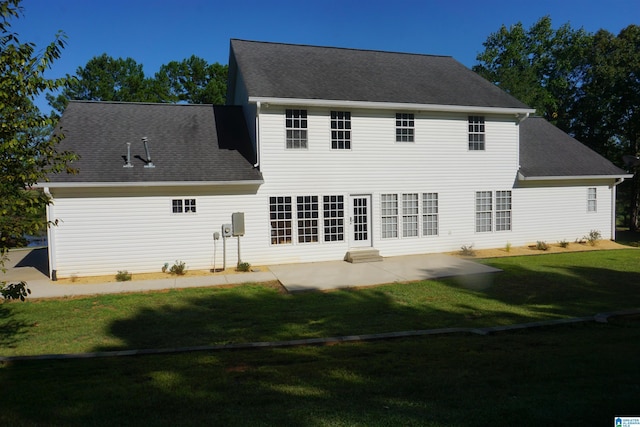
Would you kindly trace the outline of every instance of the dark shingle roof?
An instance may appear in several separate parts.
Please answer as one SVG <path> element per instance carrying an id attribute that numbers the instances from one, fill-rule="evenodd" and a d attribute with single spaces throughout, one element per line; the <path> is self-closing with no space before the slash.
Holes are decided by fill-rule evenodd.
<path id="1" fill-rule="evenodd" d="M 627 175 L 625 171 L 617 167 L 608 160 L 562 131 L 541 117 L 531 117 L 520 123 L 520 174 L 527 178 L 598 176 L 619 177 Z"/>
<path id="2" fill-rule="evenodd" d="M 127 103 L 71 101 L 58 124 L 65 136 L 59 148 L 72 151 L 81 156 L 72 166 L 79 170 L 78 175 L 58 174 L 50 176 L 50 182 L 78 183 L 125 182 L 182 182 L 189 181 L 216 182 L 262 180 L 261 173 L 253 168 L 250 137 L 244 119 L 241 107 L 225 106 Z M 155 168 L 144 168 L 146 156 L 141 137 L 147 137 L 151 158 Z M 134 168 L 124 168 L 127 151 L 126 142 L 131 143 L 131 161 Z"/>
<path id="3" fill-rule="evenodd" d="M 314 99 L 425 104 L 512 108 L 528 108 L 527 106 L 450 57 L 326 47 L 247 41 L 232 39 L 231 44 L 230 73 L 237 66 L 244 79 L 249 96 L 304 99 Z"/>

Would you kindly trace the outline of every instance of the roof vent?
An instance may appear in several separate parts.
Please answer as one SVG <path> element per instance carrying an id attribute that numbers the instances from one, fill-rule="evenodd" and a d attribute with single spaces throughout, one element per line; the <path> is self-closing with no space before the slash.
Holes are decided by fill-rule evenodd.
<path id="1" fill-rule="evenodd" d="M 127 153 L 125 166 L 124 164 L 123 167 L 128 168 L 132 168 L 133 166 L 133 164 L 131 162 L 131 143 L 129 142 L 126 143 L 127 147 Z"/>
<path id="2" fill-rule="evenodd" d="M 148 138 L 146 137 L 142 137 L 142 140 L 144 147 L 146 155 L 146 163 L 144 167 L 147 168 L 155 168 L 155 166 L 152 161 L 151 158 L 148 146 Z"/>

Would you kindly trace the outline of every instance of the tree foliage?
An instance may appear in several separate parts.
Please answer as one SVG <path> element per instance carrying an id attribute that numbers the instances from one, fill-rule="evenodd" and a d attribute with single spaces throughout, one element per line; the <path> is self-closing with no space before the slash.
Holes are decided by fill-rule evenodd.
<path id="1" fill-rule="evenodd" d="M 474 70 L 535 109 L 541 115 L 591 148 L 623 167 L 622 155 L 640 156 L 640 27 L 636 25 L 627 26 L 616 36 L 605 30 L 600 30 L 594 34 L 586 32 L 582 29 L 576 30 L 565 24 L 556 29 L 551 26 L 551 18 L 547 16 L 540 19 L 527 30 L 519 23 L 508 28 L 502 26 L 499 31 L 490 35 L 483 45 L 486 49 L 476 57 L 479 62 Z M 625 165 L 636 174 L 630 185 L 621 186 L 621 199 L 628 212 L 629 226 L 634 230 L 640 229 L 640 174 L 636 165 Z"/>
<path id="2" fill-rule="evenodd" d="M 64 137 L 60 134 L 51 137 L 43 134 L 43 129 L 50 129 L 54 124 L 54 118 L 43 115 L 33 103 L 34 98 L 45 91 L 56 89 L 64 83 L 64 79 L 51 80 L 44 77 L 44 73 L 59 56 L 65 45 L 65 36 L 59 32 L 53 40 L 40 54 L 36 54 L 34 43 L 21 43 L 17 35 L 11 32 L 10 20 L 19 17 L 21 13 L 20 0 L 2 0 L 0 4 L 0 72 L 2 76 L 0 80 L 0 189 L 0 267 L 4 266 L 5 257 L 10 241 L 25 234 L 38 234 L 46 224 L 37 218 L 50 199 L 44 193 L 30 190 L 35 183 L 47 181 L 47 174 L 70 170 L 69 164 L 75 158 L 72 153 L 58 150 L 58 143 Z M 0 282 L 0 295 L 7 298 L 24 296 L 25 283 L 8 285 L 4 282 Z"/>
<path id="3" fill-rule="evenodd" d="M 78 67 L 74 77 L 57 97 L 48 96 L 49 104 L 59 112 L 63 111 L 69 100 L 119 101 L 124 102 L 160 102 L 173 103 L 184 102 L 198 104 L 221 104 L 225 103 L 227 71 L 228 67 L 218 63 L 208 64 L 204 59 L 194 56 L 179 62 L 172 61 L 162 66 L 152 79 L 145 77 L 143 66 L 131 58 L 113 58 L 105 54 L 93 58 L 83 67 Z"/>

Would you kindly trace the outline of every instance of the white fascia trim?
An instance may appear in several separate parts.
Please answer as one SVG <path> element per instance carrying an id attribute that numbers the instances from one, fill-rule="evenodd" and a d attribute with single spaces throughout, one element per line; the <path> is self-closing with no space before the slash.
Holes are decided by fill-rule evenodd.
<path id="1" fill-rule="evenodd" d="M 33 186 L 35 188 L 85 188 L 108 187 L 172 187 L 201 186 L 231 186 L 254 185 L 262 185 L 265 180 L 252 180 L 250 181 L 187 181 L 155 182 L 82 182 L 78 183 L 72 182 L 58 183 L 54 182 L 38 183 Z"/>
<path id="2" fill-rule="evenodd" d="M 617 175 L 592 175 L 570 176 L 525 176 L 518 172 L 518 180 L 523 181 L 542 181 L 565 180 L 585 180 L 608 179 L 628 179 L 633 177 L 633 174 Z"/>
<path id="3" fill-rule="evenodd" d="M 475 113 L 486 113 L 505 114 L 526 115 L 535 113 L 535 109 L 521 108 L 469 106 L 457 105 L 424 104 L 408 103 L 382 102 L 338 100 L 308 99 L 265 97 L 249 97 L 249 103 L 260 103 L 263 109 L 267 109 L 269 104 L 277 105 L 296 106 L 356 108 L 367 109 L 417 110 L 422 111 L 454 112 Z"/>

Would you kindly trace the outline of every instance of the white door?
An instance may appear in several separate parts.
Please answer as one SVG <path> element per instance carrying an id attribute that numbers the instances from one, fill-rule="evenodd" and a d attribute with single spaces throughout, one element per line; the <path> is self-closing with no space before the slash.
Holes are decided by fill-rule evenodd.
<path id="1" fill-rule="evenodd" d="M 350 221 L 351 239 L 350 246 L 355 247 L 371 247 L 372 243 L 371 234 L 371 195 L 350 195 L 350 202 L 351 207 L 350 214 Z"/>

